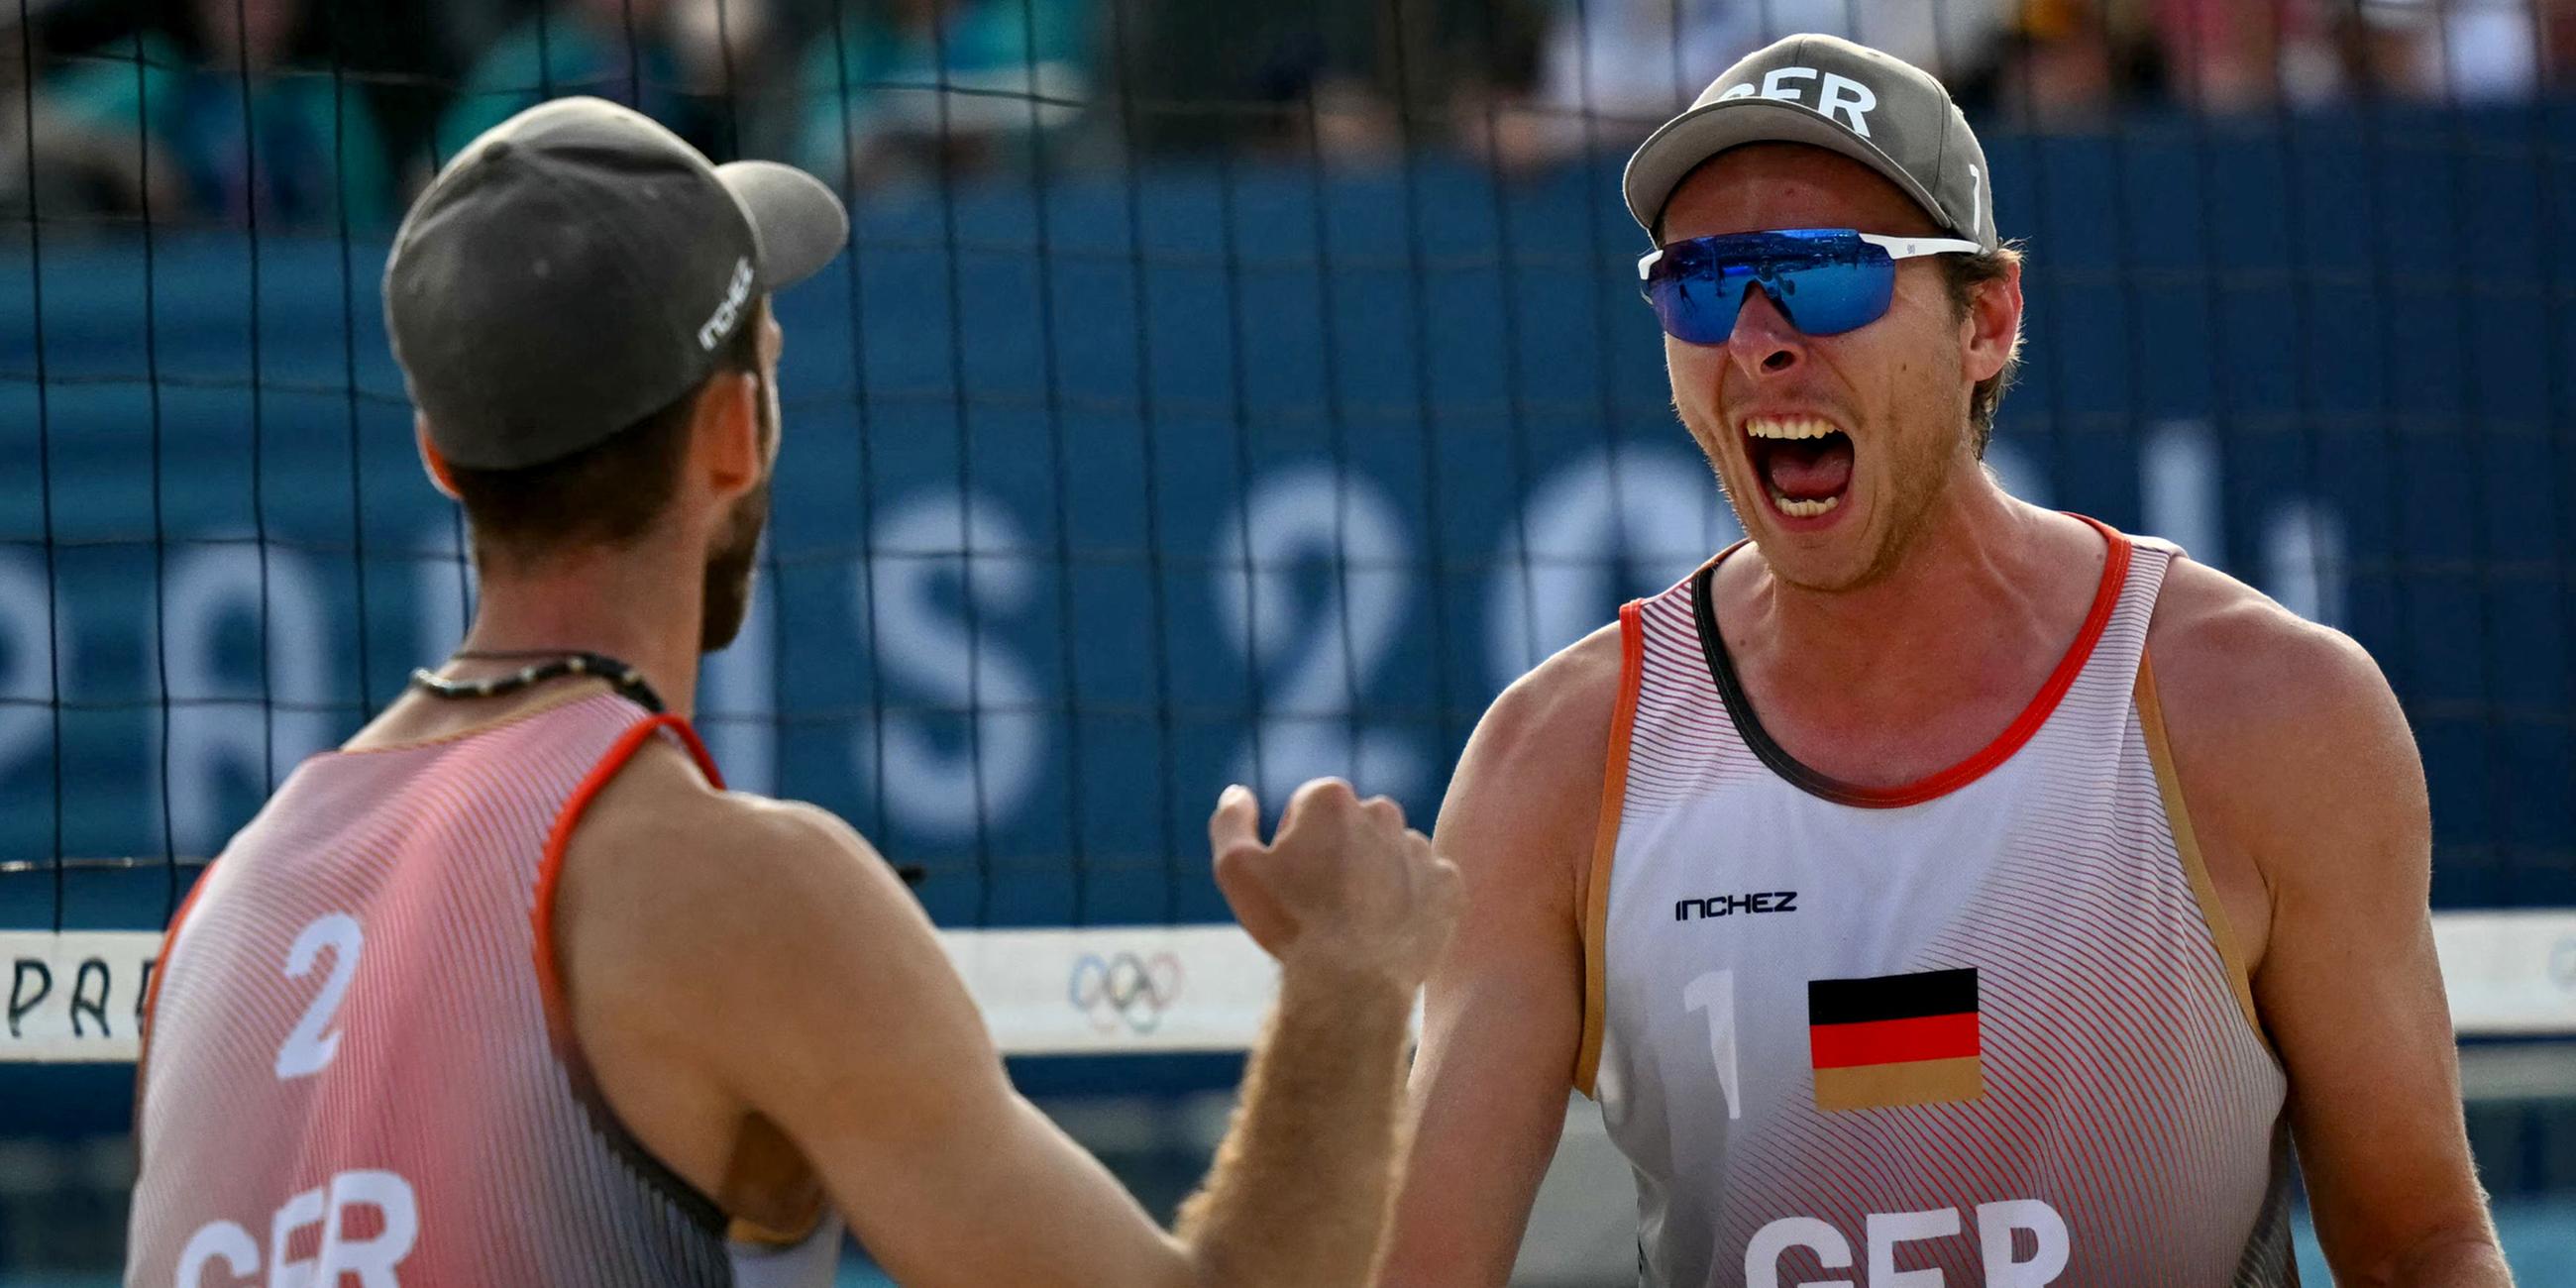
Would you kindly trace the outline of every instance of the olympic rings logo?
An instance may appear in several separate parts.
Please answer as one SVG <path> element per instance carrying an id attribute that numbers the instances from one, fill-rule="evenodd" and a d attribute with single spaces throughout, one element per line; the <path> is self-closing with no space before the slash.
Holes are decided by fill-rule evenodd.
<path id="1" fill-rule="evenodd" d="M 2554 944 L 2548 963 L 2547 972 L 2552 981 L 2564 990 L 2576 991 L 2576 935 L 2563 936 Z"/>
<path id="2" fill-rule="evenodd" d="M 1068 984 L 1068 1001 L 1086 1016 L 1095 1030 L 1106 1035 L 1122 1028 L 1138 1036 L 1156 1031 L 1166 1013 L 1179 999 L 1183 982 L 1183 967 L 1174 953 L 1162 952 L 1146 957 L 1123 951 L 1105 955 L 1087 952 L 1075 961 Z"/>

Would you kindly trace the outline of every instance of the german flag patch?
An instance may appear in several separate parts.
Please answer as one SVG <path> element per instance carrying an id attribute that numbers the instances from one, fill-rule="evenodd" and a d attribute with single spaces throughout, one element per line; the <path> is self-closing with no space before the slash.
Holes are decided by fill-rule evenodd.
<path id="1" fill-rule="evenodd" d="M 1979 1098 L 1983 1091 L 1977 969 L 1962 968 L 1857 979 L 1815 980 L 1809 983 L 1810 1037 L 1816 1104 L 1821 1111 L 1838 1111 L 1966 1101 Z"/>

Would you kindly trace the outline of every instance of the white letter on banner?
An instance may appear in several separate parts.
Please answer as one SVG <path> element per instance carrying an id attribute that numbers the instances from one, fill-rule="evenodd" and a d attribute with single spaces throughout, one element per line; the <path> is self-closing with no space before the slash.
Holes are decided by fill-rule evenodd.
<path id="1" fill-rule="evenodd" d="M 1255 485 L 1218 535 L 1213 592 L 1220 622 L 1257 682 L 1260 710 L 1252 739 L 1228 773 L 1277 804 L 1297 783 L 1322 775 L 1344 776 L 1372 793 L 1402 795 L 1417 787 L 1423 768 L 1411 744 L 1391 731 L 1362 729 L 1357 714 L 1368 685 L 1399 638 L 1408 604 L 1413 556 L 1398 511 L 1371 482 L 1322 465 L 1305 465 L 1266 477 Z M 1311 607 L 1298 588 L 1316 564 L 1325 564 L 1321 602 Z"/>
<path id="2" fill-rule="evenodd" d="M 776 760 L 778 741 L 773 674 L 777 657 L 775 577 L 760 574 L 752 581 L 751 596 L 739 633 L 727 648 L 704 658 L 696 724 L 729 788 L 767 795 L 778 794 Z M 758 558 L 765 566 L 769 545 L 764 538 Z"/>
<path id="3" fill-rule="evenodd" d="M 2147 531 L 2182 546 L 2194 559 L 2213 569 L 2226 567 L 2216 446 L 2209 424 L 2195 420 L 2179 419 L 2160 422 L 2151 428 L 2141 450 L 2141 501 Z"/>
<path id="4" fill-rule="evenodd" d="M 459 646 L 469 625 L 470 606 L 479 591 L 474 570 L 460 542 L 460 522 L 441 522 L 425 529 L 415 545 L 415 618 L 419 631 L 416 657 L 440 659 Z"/>
<path id="5" fill-rule="evenodd" d="M 1631 590 L 1650 593 L 1671 585 L 1742 532 L 1705 470 L 1696 468 L 1681 453 L 1659 448 L 1610 447 L 1579 457 L 1533 490 L 1520 517 L 1502 533 L 1486 599 L 1490 679 L 1497 688 L 1507 685 L 1548 656 L 1614 618 L 1620 601 Z"/>
<path id="6" fill-rule="evenodd" d="M 180 853 L 212 854 L 235 819 L 223 818 L 220 788 L 225 771 L 235 771 L 264 792 L 297 763 L 331 744 L 332 714 L 320 708 L 330 695 L 331 621 L 314 578 L 304 561 L 289 551 L 243 544 L 190 547 L 170 563 L 164 603 L 168 757 L 167 808 L 173 843 Z M 220 651 L 228 623 L 246 627 L 246 636 L 265 652 L 265 680 L 227 678 Z M 156 772 L 150 788 L 162 789 Z"/>
<path id="7" fill-rule="evenodd" d="M 76 637 L 70 621 L 70 602 L 53 597 L 40 559 L 7 556 L 0 558 L 0 773 L 5 773 L 12 761 L 49 741 L 52 718 L 46 706 L 55 700 L 58 673 L 68 689 L 73 667 L 70 644 Z M 60 656 L 48 639 L 62 641 Z"/>
<path id="8" fill-rule="evenodd" d="M 977 826 L 977 772 L 985 815 L 997 820 L 1014 812 L 1035 787 L 1045 751 L 1037 681 L 1002 645 L 996 616 L 1024 605 L 1036 587 L 1024 537 L 1006 510 L 988 499 L 963 500 L 950 491 L 917 496 L 887 511 L 874 526 L 874 599 L 879 669 L 886 682 L 905 685 L 904 703 L 929 701 L 954 710 L 954 725 L 968 729 L 962 748 L 945 751 L 917 716 L 887 715 L 883 725 L 885 810 L 898 823 L 951 841 L 971 836 Z M 947 614 L 947 585 L 964 579 L 971 562 L 964 623 Z M 863 783 L 875 735 L 862 728 L 853 744 Z M 868 585 L 856 587 L 859 616 L 869 611 Z"/>
<path id="9" fill-rule="evenodd" d="M 2286 608 L 2308 620 L 2332 627 L 2345 619 L 2345 589 L 2348 576 L 2345 525 L 2334 509 L 2322 502 L 2294 499 L 2282 503 L 2266 517 L 2261 538 L 2264 563 L 2263 588 Z"/>

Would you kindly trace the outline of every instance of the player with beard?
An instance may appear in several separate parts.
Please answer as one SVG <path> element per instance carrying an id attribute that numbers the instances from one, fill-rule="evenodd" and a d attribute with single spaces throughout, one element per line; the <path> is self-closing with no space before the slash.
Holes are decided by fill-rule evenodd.
<path id="1" fill-rule="evenodd" d="M 1626 169 L 1625 198 L 1656 244 L 1640 265 L 1680 419 L 1712 465 L 1749 539 L 1534 670 L 1496 701 L 1466 748 L 1435 833 L 1467 875 L 1470 925 L 1434 973 L 1415 1085 L 1423 1112 L 1386 1281 L 1407 1286 L 1502 1283 L 1574 1087 L 1594 1097 L 1639 1186 L 1639 1280 L 1646 1285 L 2271 1285 L 2291 1282 L 2292 1140 L 2326 1258 L 2344 1284 L 2497 1286 L 2508 1279 L 2469 1160 L 2450 1028 L 2430 932 L 2427 787 L 2403 713 L 2366 653 L 2170 546 L 2009 497 L 1980 460 L 2021 336 L 2020 258 L 1997 237 L 1985 154 L 1939 81 L 1900 60 L 1831 37 L 1792 37 L 1743 59 L 1643 144 Z"/>
<path id="2" fill-rule="evenodd" d="M 1230 788 L 1209 824 L 1218 882 L 1253 937 L 1281 961 L 1281 999 L 1219 1161 L 1171 1234 L 1011 1088 L 989 1036 L 916 901 L 859 835 L 821 809 L 725 791 L 687 722 L 701 653 L 727 644 L 743 621 L 779 436 L 776 377 L 782 335 L 767 296 L 821 269 L 847 237 L 840 203 L 810 176 L 766 162 L 715 166 L 657 124 L 598 99 L 563 99 L 517 115 L 460 153 L 407 215 L 386 270 L 386 312 L 429 474 L 467 513 L 482 593 L 466 643 L 339 749 L 307 760 L 212 865 L 175 918 L 154 983 L 137 1101 L 141 1152 L 126 1280 L 131 1285 L 270 1284 L 828 1285 L 844 1221 L 905 1284 L 1306 1285 L 1364 1280 L 1391 1206 L 1409 1003 L 1456 914 L 1457 877 L 1392 805 L 1326 781 L 1301 788 L 1266 845 L 1249 792 Z"/>

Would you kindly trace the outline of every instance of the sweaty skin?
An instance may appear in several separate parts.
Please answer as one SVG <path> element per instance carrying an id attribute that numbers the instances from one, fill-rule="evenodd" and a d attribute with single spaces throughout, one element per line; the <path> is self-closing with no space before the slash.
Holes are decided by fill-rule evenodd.
<path id="1" fill-rule="evenodd" d="M 1966 426 L 1970 388 L 2000 370 L 2020 328 L 2019 274 L 1980 288 L 1963 316 L 1952 308 L 1936 261 L 1904 262 L 1889 315 L 1842 336 L 1803 337 L 1756 293 L 1724 345 L 1666 344 L 1676 410 L 1713 465 L 1754 545 L 1721 565 L 1712 587 L 1728 648 L 1765 727 L 1796 759 L 1847 783 L 1898 785 L 1951 765 L 1992 740 L 2022 709 L 2077 634 L 2106 552 L 2088 525 L 2009 498 L 1975 460 Z M 2361 648 L 2206 566 L 2178 561 L 2165 584 L 2147 640 L 2189 817 L 2249 969 L 2260 1021 L 2291 1078 L 2289 1112 L 2323 1247 L 2340 1283 L 2488 1286 L 2510 1283 L 2466 1146 L 2454 1046 L 2429 928 L 2429 804 L 2415 743 L 2390 688 Z M 1412 1086 L 1420 1117 L 1383 1284 L 1413 1286 L 1503 1284 L 1560 1131 L 1580 1036 L 1583 964 L 1577 929 L 1602 802 L 1605 750 L 1619 689 L 1621 641 L 1615 625 L 1595 632 L 1522 677 L 1495 702 L 1471 738 L 1440 814 L 1434 845 L 1464 872 L 1471 925 L 1434 968 Z M 1820 149 L 1769 143 L 1729 151 L 1684 182 L 1665 213 L 1669 238 L 1802 226 L 1925 235 L 1930 221 L 1901 191 L 1868 169 Z M 1824 417 L 1853 440 L 1853 481 L 1822 523 L 1781 513 L 1755 474 L 1742 425 L 1764 417 Z"/>
<path id="2" fill-rule="evenodd" d="M 1403 1054 L 1413 997 L 1458 914 L 1460 880 L 1391 802 L 1321 779 L 1298 790 L 1266 843 L 1251 793 L 1230 788 L 1209 821 L 1215 878 L 1247 932 L 1281 964 L 1281 999 L 1244 1078 L 1242 1107 L 1205 1184 L 1166 1233 L 1103 1167 L 1014 1091 L 987 1030 L 916 900 L 858 833 L 821 808 L 714 790 L 676 746 L 650 741 L 584 812 L 562 860 L 554 944 L 574 1033 L 610 1109 L 648 1151 L 732 1218 L 735 1237 L 781 1242 L 801 1237 L 830 1203 L 888 1271 L 907 1285 L 1290 1286 L 1366 1283 L 1379 1255 L 1396 1188 L 1404 1123 Z M 637 542 L 486 561 L 471 649 L 489 651 L 585 648 L 636 664 L 675 713 L 689 712 L 712 596 L 736 598 L 707 571 L 733 554 L 773 463 L 778 326 L 762 308 L 762 376 L 719 372 L 700 389 L 683 477 L 668 510 Z M 363 748 L 450 736 L 598 690 L 580 681 L 472 703 L 402 697 L 349 745 Z M 508 665 L 455 661 L 451 678 L 506 674 Z M 425 463 L 444 486 L 446 467 L 422 435 Z"/>

